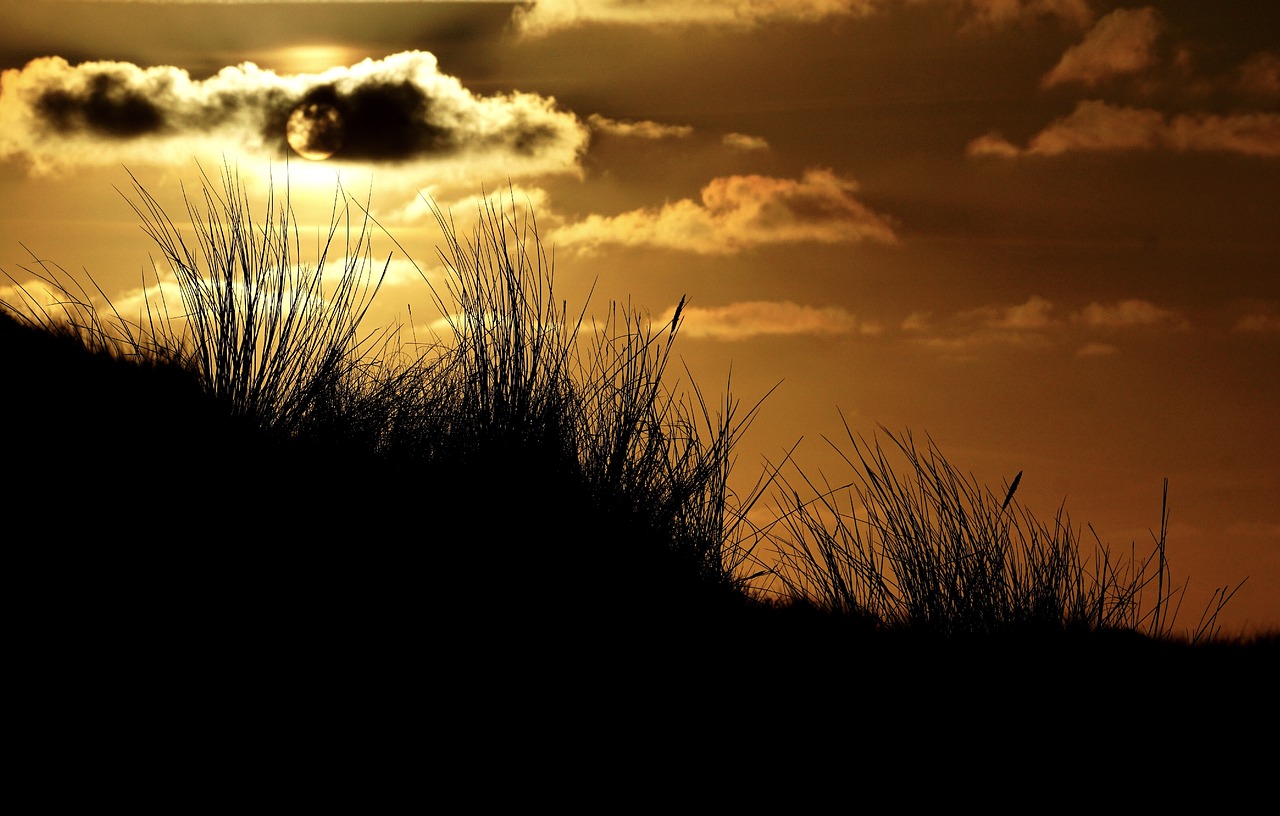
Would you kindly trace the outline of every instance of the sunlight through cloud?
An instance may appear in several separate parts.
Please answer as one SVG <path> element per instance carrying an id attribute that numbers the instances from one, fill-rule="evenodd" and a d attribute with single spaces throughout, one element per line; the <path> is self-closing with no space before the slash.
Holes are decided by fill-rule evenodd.
<path id="1" fill-rule="evenodd" d="M 428 168 L 445 175 L 464 177 L 499 170 L 506 175 L 578 172 L 578 160 L 588 141 L 588 130 L 574 115 L 559 110 L 552 99 L 521 92 L 482 97 L 471 93 L 456 79 L 440 72 L 434 55 L 414 50 L 315 74 L 281 75 L 249 63 L 225 68 L 206 80 L 193 80 L 185 70 L 170 66 L 143 68 L 129 63 L 101 61 L 73 65 L 61 57 L 42 57 L 0 75 L 0 158 L 22 158 L 35 174 L 61 173 L 78 167 L 124 163 L 162 164 L 189 161 L 193 155 L 224 155 L 228 150 L 248 156 L 283 158 L 290 153 L 286 124 L 301 105 L 332 115 L 317 120 L 327 127 L 324 149 L 311 155 L 343 163 Z"/>

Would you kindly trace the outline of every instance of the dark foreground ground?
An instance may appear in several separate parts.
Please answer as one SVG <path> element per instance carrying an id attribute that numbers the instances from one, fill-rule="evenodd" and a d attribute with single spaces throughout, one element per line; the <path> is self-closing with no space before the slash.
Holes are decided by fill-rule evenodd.
<path id="1" fill-rule="evenodd" d="M 1022 634 L 962 639 L 869 631 L 799 607 L 775 608 L 687 580 L 661 558 L 638 558 L 623 526 L 572 507 L 561 487 L 527 467 L 414 471 L 275 440 L 230 420 L 183 374 L 103 359 L 3 318 L 0 323 L 4 489 L 0 502 L 8 617 L 5 662 L 17 731 L 28 752 L 90 751 L 175 769 L 182 751 L 226 745 L 258 774 L 304 745 L 387 756 L 386 740 L 405 747 L 388 762 L 512 764 L 578 773 L 625 754 L 626 768 L 695 775 L 698 762 L 738 776 L 723 783 L 739 792 L 768 772 L 778 751 L 814 767 L 877 744 L 909 764 L 975 762 L 971 753 L 1002 745 L 1004 764 L 1081 741 L 1086 752 L 1162 751 L 1164 741 L 1208 740 L 1207 746 L 1276 739 L 1277 637 L 1194 645 L 1158 642 L 1132 634 Z"/>

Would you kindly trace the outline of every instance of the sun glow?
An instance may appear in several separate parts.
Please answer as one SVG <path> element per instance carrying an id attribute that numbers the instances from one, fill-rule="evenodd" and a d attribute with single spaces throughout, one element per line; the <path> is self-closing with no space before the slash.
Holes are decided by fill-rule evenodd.
<path id="1" fill-rule="evenodd" d="M 354 48 L 335 44 L 313 44 L 309 45 L 290 46 L 277 49 L 264 56 L 261 61 L 261 66 L 278 72 L 290 74 L 312 74 L 321 73 L 332 68 L 354 65 L 368 55 Z"/>

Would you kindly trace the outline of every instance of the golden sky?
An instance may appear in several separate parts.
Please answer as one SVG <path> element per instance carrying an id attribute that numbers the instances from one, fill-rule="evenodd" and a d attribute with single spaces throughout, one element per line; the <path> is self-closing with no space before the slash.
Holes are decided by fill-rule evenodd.
<path id="1" fill-rule="evenodd" d="M 394 260 L 372 320 L 386 322 L 424 314 L 429 298 L 401 246 L 423 270 L 434 270 L 440 236 L 422 194 L 465 219 L 481 194 L 514 193 L 555 251 L 557 293 L 574 304 L 629 300 L 660 320 L 688 296 L 679 352 L 702 390 L 715 395 L 731 375 L 734 395 L 750 405 L 778 384 L 739 449 L 738 476 L 747 485 L 800 439 L 797 460 L 835 482 L 848 479 L 822 437 L 841 438 L 841 411 L 855 432 L 870 437 L 879 425 L 932 438 L 954 465 L 996 490 L 1022 470 L 1018 499 L 1047 521 L 1060 505 L 1114 548 L 1147 547 L 1160 520 L 1162 480 L 1169 478 L 1171 559 L 1175 578 L 1191 580 L 1179 621 L 1192 626 L 1213 588 L 1247 581 L 1219 619 L 1229 631 L 1280 627 L 1280 128 L 1280 7 L 1274 1 L 930 0 L 539 0 L 530 4 L 475 2 L 156 2 L 0 0 L 0 268 L 22 280 L 33 255 L 94 276 L 115 303 L 134 300 L 153 251 L 126 199 L 130 173 L 180 215 L 183 189 L 231 161 L 257 196 L 287 176 L 300 219 L 326 222 L 338 178 L 398 241 L 374 243 Z M 341 119 L 313 162 L 291 150 L 286 124 L 300 104 Z"/>

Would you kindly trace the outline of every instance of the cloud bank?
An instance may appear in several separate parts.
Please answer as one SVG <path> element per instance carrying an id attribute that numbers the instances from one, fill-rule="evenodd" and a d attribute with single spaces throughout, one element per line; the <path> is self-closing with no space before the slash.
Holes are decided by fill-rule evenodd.
<path id="1" fill-rule="evenodd" d="M 1092 21 L 1093 13 L 1087 0 L 696 0 L 645 0 L 533 0 L 515 9 L 513 20 L 517 30 L 528 36 L 541 36 L 559 30 L 593 24 L 640 26 L 678 25 L 707 25 L 745 27 L 778 22 L 812 23 L 836 17 L 861 18 L 885 11 L 896 5 L 938 5 L 953 8 L 968 27 L 997 27 L 1036 18 L 1050 17 L 1083 27 Z"/>
<path id="2" fill-rule="evenodd" d="M 966 153 L 971 156 L 994 156 L 1010 158 L 1029 155 L 1052 156 L 1075 152 L 1165 149 L 1177 152 L 1225 152 L 1264 157 L 1280 157 L 1280 114 L 1263 112 L 1224 115 L 1201 113 L 1168 115 L 1156 110 L 1113 105 L 1099 100 L 1080 101 L 1072 113 L 1055 121 L 1031 139 L 1024 149 L 1014 145 L 996 131 L 970 141 Z"/>
<path id="3" fill-rule="evenodd" d="M 853 197 L 858 185 L 827 170 L 809 170 L 799 181 L 752 175 L 716 178 L 703 188 L 700 202 L 685 198 L 657 209 L 640 209 L 613 216 L 592 215 L 583 220 L 558 228 L 551 237 L 557 247 L 589 252 L 605 245 L 646 246 L 713 255 L 734 254 L 759 245 L 801 242 L 843 243 L 867 240 L 891 244 L 898 242 L 889 222 Z"/>
<path id="4" fill-rule="evenodd" d="M 280 75 L 248 63 L 226 68 L 205 80 L 192 80 L 185 70 L 169 66 L 142 68 L 129 63 L 100 61 L 73 65 L 59 57 L 43 57 L 0 74 L 0 159 L 23 159 L 34 173 L 50 173 L 98 164 L 187 162 L 198 152 L 250 154 L 282 159 L 291 153 L 285 130 L 291 113 L 302 104 L 335 109 L 342 123 L 341 148 L 332 158 L 337 161 L 382 164 L 425 164 L 440 172 L 473 173 L 493 169 L 510 176 L 575 171 L 590 132 L 575 116 L 557 109 L 555 100 L 523 92 L 485 97 L 472 94 L 456 79 L 440 72 L 434 55 L 416 50 L 315 74 Z"/>
<path id="5" fill-rule="evenodd" d="M 1078 343 L 1076 357 L 1099 357 L 1119 354 L 1119 347 L 1096 337 L 1100 333 L 1110 340 L 1118 333 L 1134 331 L 1186 331 L 1191 324 L 1178 312 L 1143 299 L 1134 298 L 1110 302 L 1091 302 L 1062 319 L 1055 317 L 1055 305 L 1043 296 L 1032 295 L 1025 302 L 1011 305 L 993 305 L 959 312 L 941 321 L 935 321 L 927 313 L 914 313 L 902 321 L 900 328 L 917 343 L 950 354 L 967 355 L 982 347 L 998 347 L 1032 349 L 1048 349 L 1063 343 Z"/>
<path id="6" fill-rule="evenodd" d="M 790 20 L 811 22 L 834 16 L 867 16 L 885 5 L 884 0 L 697 0 L 651 0 L 644 2 L 625 0 L 538 0 L 515 10 L 514 17 L 515 25 L 523 33 L 537 36 L 556 30 L 590 24 L 636 25 L 683 24 L 701 24 L 747 26 L 773 21 Z"/>

